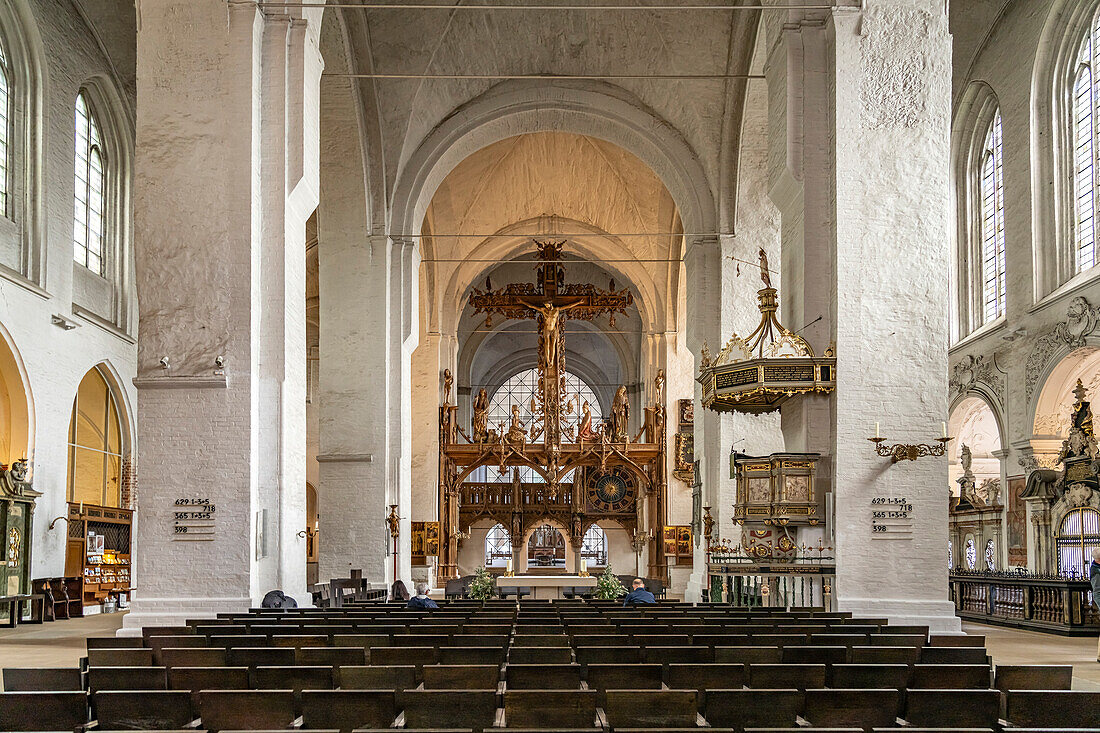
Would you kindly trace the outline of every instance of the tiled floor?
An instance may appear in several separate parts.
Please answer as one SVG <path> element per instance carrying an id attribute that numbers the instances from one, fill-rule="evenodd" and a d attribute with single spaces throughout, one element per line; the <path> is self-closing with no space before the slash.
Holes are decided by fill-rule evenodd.
<path id="1" fill-rule="evenodd" d="M 48 667 L 77 666 L 86 649 L 85 639 L 90 636 L 112 636 L 122 626 L 123 612 L 36 625 L 23 625 L 14 630 L 0 629 L 0 667 Z M 997 664 L 1071 664 L 1074 668 L 1074 689 L 1100 690 L 1100 664 L 1097 660 L 1097 639 L 1093 637 L 1068 637 L 964 622 L 963 627 L 967 633 L 986 635 L 986 645 Z"/>

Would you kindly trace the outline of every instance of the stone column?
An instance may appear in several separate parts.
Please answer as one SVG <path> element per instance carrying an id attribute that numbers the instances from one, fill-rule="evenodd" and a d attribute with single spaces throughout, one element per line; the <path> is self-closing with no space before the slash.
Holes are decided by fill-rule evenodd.
<path id="1" fill-rule="evenodd" d="M 181 623 L 184 618 L 245 609 L 277 587 L 305 602 L 305 540 L 295 534 L 304 527 L 304 224 L 316 203 L 316 104 L 321 64 L 314 26 L 292 17 L 264 17 L 254 2 L 142 0 L 137 44 L 138 98 L 135 191 L 136 276 L 141 294 L 138 375 L 138 462 L 141 466 L 134 575 L 142 579 L 121 633 L 134 634 L 143 625 Z M 176 514 L 202 510 L 212 505 L 213 523 Z"/>
<path id="2" fill-rule="evenodd" d="M 935 632 L 959 632 L 960 623 L 949 600 L 944 559 L 949 520 L 942 490 L 947 483 L 947 462 L 940 457 L 893 463 L 877 455 L 868 439 L 878 421 L 890 442 L 935 444 L 947 412 L 948 287 L 951 208 L 949 175 L 951 39 L 942 0 L 866 0 L 861 10 L 834 9 L 830 15 L 834 49 L 835 186 L 837 364 L 835 470 L 837 572 L 836 593 L 840 609 L 903 623 L 926 624 Z M 911 538 L 871 540 L 871 499 L 876 496 L 899 497 L 913 505 Z"/>

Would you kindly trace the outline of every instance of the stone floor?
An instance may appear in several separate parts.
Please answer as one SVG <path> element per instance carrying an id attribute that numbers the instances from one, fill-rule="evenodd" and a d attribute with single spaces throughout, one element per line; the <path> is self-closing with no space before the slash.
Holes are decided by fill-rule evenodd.
<path id="1" fill-rule="evenodd" d="M 112 636 L 121 626 L 125 613 L 113 613 L 37 625 L 24 625 L 14 629 L 0 629 L 0 667 L 60 667 L 77 666 L 86 649 L 85 640 L 88 636 Z M 1014 664 L 1071 664 L 1074 668 L 1074 689 L 1100 691 L 1100 665 L 1097 661 L 1097 639 L 1093 637 L 1068 637 L 966 622 L 962 626 L 967 633 L 985 635 L 987 647 L 995 663 Z"/>

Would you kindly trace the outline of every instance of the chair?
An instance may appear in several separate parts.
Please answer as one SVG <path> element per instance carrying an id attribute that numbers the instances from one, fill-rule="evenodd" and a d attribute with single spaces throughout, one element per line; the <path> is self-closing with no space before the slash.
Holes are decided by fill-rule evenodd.
<path id="1" fill-rule="evenodd" d="M 101 730 L 165 730 L 182 729 L 188 726 L 194 718 L 190 693 L 186 691 L 141 690 L 137 691 L 101 691 L 94 694 L 97 723 Z"/>
<path id="2" fill-rule="evenodd" d="M 258 691 L 201 690 L 198 694 L 198 702 L 202 728 L 210 733 L 226 730 L 271 730 L 288 728 L 295 719 L 295 701 L 293 692 L 289 690 L 272 691 L 268 690 Z"/>
<path id="3" fill-rule="evenodd" d="M 302 729 L 336 729 L 344 733 L 349 733 L 354 729 L 363 727 L 378 728 L 390 727 L 396 717 L 395 694 L 388 690 L 307 690 L 302 692 Z"/>
<path id="4" fill-rule="evenodd" d="M 606 697 L 604 709 L 609 725 L 616 730 L 623 727 L 654 728 L 687 727 L 696 723 L 698 718 L 698 694 L 696 690 L 663 690 L 609 690 L 604 693 Z"/>
<path id="5" fill-rule="evenodd" d="M 593 690 L 507 690 L 504 695 L 505 722 L 508 728 L 525 729 L 576 729 L 593 728 L 596 720 L 596 695 Z"/>
<path id="6" fill-rule="evenodd" d="M 74 730 L 88 722 L 88 706 L 86 693 L 69 691 L 63 692 L 30 691 L 26 692 L 0 692 L 0 730 L 9 731 L 51 731 Z"/>
<path id="7" fill-rule="evenodd" d="M 45 691 L 81 691 L 83 688 L 80 669 L 76 668 L 3 668 L 3 690 L 10 692 Z"/>

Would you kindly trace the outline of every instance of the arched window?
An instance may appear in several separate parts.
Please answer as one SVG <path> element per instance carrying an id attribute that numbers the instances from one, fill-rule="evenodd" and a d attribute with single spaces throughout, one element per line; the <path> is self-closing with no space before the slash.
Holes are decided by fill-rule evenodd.
<path id="1" fill-rule="evenodd" d="M 108 384 L 98 369 L 92 369 L 85 376 L 79 386 L 71 417 L 68 445 L 69 460 L 68 501 L 112 507 L 118 507 L 120 503 L 120 491 L 122 452 L 121 424 L 116 400 Z"/>
<path id="2" fill-rule="evenodd" d="M 512 553 L 511 539 L 508 531 L 503 525 L 498 523 L 487 532 L 485 543 L 485 567 L 501 567 L 505 566 Z"/>
<path id="3" fill-rule="evenodd" d="M 1063 519 L 1056 537 L 1059 573 L 1063 575 L 1088 575 L 1092 550 L 1100 546 L 1100 512 L 1090 508 L 1080 508 L 1069 511 Z"/>
<path id="4" fill-rule="evenodd" d="M 1100 194 L 1097 159 L 1100 136 L 1097 129 L 1100 124 L 1100 91 L 1097 74 L 1100 69 L 1100 12 L 1096 12 L 1093 17 L 1080 47 L 1074 72 L 1070 99 L 1073 185 L 1073 236 L 1075 272 L 1080 272 L 1095 265 L 1097 261 L 1097 226 L 1096 217 Z"/>
<path id="5" fill-rule="evenodd" d="M 514 375 L 497 388 L 490 398 L 488 409 L 488 425 L 490 430 L 498 430 L 502 422 L 506 431 L 512 419 L 512 405 L 518 406 L 520 420 L 530 429 L 534 416 L 531 407 L 539 392 L 539 374 L 537 369 L 530 369 Z M 572 413 L 562 415 L 563 428 L 572 425 L 575 430 L 580 421 L 583 402 L 588 403 L 594 430 L 602 419 L 601 407 L 594 392 L 581 378 L 566 370 L 564 374 L 566 399 L 572 402 Z M 509 483 L 513 480 L 511 470 L 501 475 L 500 470 L 482 467 L 472 472 L 469 482 Z M 540 483 L 545 480 L 531 468 L 521 467 L 519 471 L 521 483 Z"/>
<path id="6" fill-rule="evenodd" d="M 548 524 L 544 524 L 535 529 L 528 541 L 528 562 L 529 566 L 560 567 L 565 567 L 565 538 L 559 530 Z"/>
<path id="7" fill-rule="evenodd" d="M 991 538 L 986 544 L 984 555 L 985 562 L 987 570 L 992 571 L 996 569 L 996 554 L 994 541 Z"/>
<path id="8" fill-rule="evenodd" d="M 950 539 L 948 542 L 948 570 L 954 570 L 953 549 L 953 543 Z"/>
<path id="9" fill-rule="evenodd" d="M 105 261 L 104 245 L 105 235 L 105 162 L 99 123 L 86 95 L 83 91 L 78 94 L 75 107 L 75 196 L 74 219 L 74 261 L 99 275 L 104 275 Z"/>
<path id="10" fill-rule="evenodd" d="M 10 201 L 12 164 L 12 96 L 11 81 L 12 77 L 8 54 L 6 49 L 0 42 L 0 215 L 12 219 L 12 206 Z"/>
<path id="11" fill-rule="evenodd" d="M 598 566 L 606 566 L 607 562 L 607 539 L 606 534 L 602 528 L 594 523 L 587 531 L 584 536 L 582 542 L 582 557 L 586 559 L 589 565 Z"/>
<path id="12" fill-rule="evenodd" d="M 979 215 L 982 309 L 982 323 L 988 323 L 1004 315 L 1006 304 L 1005 220 L 1003 174 L 1002 127 L 1000 111 L 996 110 L 984 139 L 983 150 L 979 162 L 977 187 L 980 207 Z"/>
<path id="13" fill-rule="evenodd" d="M 973 570 L 976 568 L 977 558 L 977 551 L 973 538 L 967 538 L 965 545 L 965 555 L 966 565 L 968 570 Z"/>

